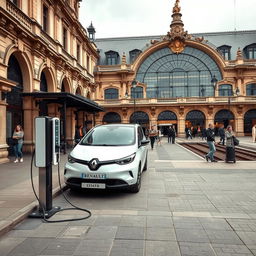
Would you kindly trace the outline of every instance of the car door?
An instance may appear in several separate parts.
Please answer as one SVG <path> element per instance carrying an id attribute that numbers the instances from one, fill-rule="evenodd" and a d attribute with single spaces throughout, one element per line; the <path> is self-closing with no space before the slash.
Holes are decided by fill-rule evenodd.
<path id="1" fill-rule="evenodd" d="M 140 154 L 142 164 L 142 168 L 144 166 L 147 154 L 147 146 L 145 145 L 146 146 L 141 146 L 141 141 L 145 139 L 145 137 L 142 129 L 141 126 L 138 126 L 137 132 L 138 142 L 138 150 Z"/>

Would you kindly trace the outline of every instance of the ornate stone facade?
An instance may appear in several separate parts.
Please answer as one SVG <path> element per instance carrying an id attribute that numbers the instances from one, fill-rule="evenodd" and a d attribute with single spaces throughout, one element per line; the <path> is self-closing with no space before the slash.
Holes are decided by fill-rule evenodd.
<path id="1" fill-rule="evenodd" d="M 19 1 L 0 0 L 0 114 L 1 118 L 0 127 L 0 163 L 8 161 L 9 139 L 11 138 L 14 126 L 21 123 L 24 128 L 24 151 L 31 151 L 34 143 L 33 139 L 34 129 L 33 120 L 39 113 L 39 106 L 36 101 L 31 97 L 23 97 L 20 103 L 15 102 L 14 91 L 16 90 L 17 97 L 21 97 L 21 92 L 37 92 L 41 91 L 52 92 L 66 92 L 74 94 L 78 94 L 90 99 L 94 99 L 95 95 L 95 84 L 93 71 L 99 57 L 94 43 L 90 41 L 86 31 L 81 25 L 78 20 L 79 12 L 79 0 L 64 1 L 60 0 L 56 1 L 48 0 Z M 93 119 L 91 114 L 82 112 L 75 113 L 77 109 L 68 108 L 66 117 L 67 123 L 67 139 L 72 143 L 74 135 L 75 124 L 82 124 L 86 121 L 91 124 Z M 48 115 L 53 116 L 60 116 L 59 106 L 51 103 L 48 107 Z"/>

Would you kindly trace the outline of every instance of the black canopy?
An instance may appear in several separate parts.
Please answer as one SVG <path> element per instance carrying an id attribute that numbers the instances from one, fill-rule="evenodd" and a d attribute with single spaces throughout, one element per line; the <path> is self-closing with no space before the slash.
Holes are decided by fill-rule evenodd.
<path id="1" fill-rule="evenodd" d="M 55 103 L 61 105 L 60 111 L 61 111 L 63 118 L 63 132 L 62 139 L 64 154 L 66 153 L 67 140 L 66 137 L 66 109 L 72 107 L 76 108 L 78 112 L 79 111 L 84 111 L 93 113 L 93 120 L 95 124 L 95 113 L 97 112 L 104 111 L 104 109 L 96 103 L 95 102 L 80 95 L 75 95 L 70 93 L 64 92 L 52 93 L 54 92 L 32 92 L 30 93 L 22 93 L 22 96 L 25 97 L 29 96 L 34 98 L 34 99 L 38 101 L 39 107 L 39 115 L 43 116 L 48 115 L 48 111 L 46 111 L 47 107 L 46 108 L 47 104 Z"/>
<path id="2" fill-rule="evenodd" d="M 56 92 L 58 93 L 50 92 L 33 92 L 29 93 L 22 93 L 23 96 L 30 96 L 36 99 L 42 100 L 46 102 L 47 103 L 54 103 L 63 104 L 65 103 L 67 108 L 70 107 L 75 107 L 80 110 L 83 110 L 89 112 L 97 112 L 104 111 L 104 109 L 96 103 L 95 102 L 80 95 L 77 95 L 65 92 Z"/>

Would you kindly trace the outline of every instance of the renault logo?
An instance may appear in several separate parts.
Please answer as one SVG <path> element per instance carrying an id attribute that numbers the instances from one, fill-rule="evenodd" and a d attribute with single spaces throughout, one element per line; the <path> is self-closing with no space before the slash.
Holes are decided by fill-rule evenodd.
<path id="1" fill-rule="evenodd" d="M 92 170 L 97 170 L 99 167 L 99 160 L 96 158 L 92 159 L 89 163 L 89 168 Z"/>

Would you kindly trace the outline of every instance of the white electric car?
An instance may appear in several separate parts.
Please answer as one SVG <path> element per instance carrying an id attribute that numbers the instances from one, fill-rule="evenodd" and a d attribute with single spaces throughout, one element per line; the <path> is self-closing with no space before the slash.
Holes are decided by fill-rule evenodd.
<path id="1" fill-rule="evenodd" d="M 97 126 L 88 132 L 76 147 L 69 153 L 68 161 L 65 166 L 64 177 L 66 185 L 72 189 L 83 188 L 90 189 L 127 188 L 132 192 L 139 192 L 141 185 L 141 177 L 142 171 L 147 169 L 147 144 L 150 142 L 145 137 L 141 126 L 137 124 L 110 124 Z"/>

